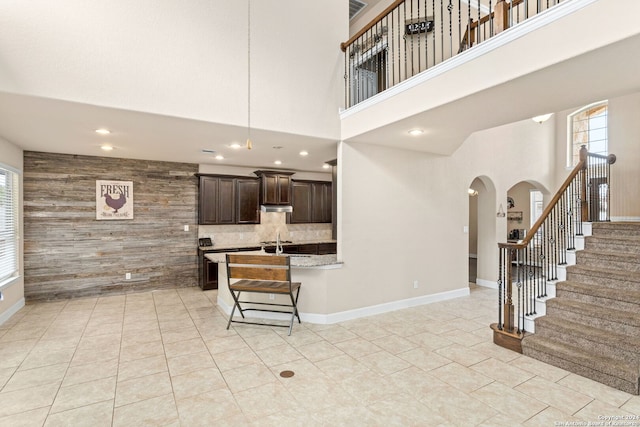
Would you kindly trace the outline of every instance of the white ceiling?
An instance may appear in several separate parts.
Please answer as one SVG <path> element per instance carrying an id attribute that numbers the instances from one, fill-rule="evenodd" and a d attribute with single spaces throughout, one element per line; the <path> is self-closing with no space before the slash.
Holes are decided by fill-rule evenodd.
<path id="1" fill-rule="evenodd" d="M 244 149 L 248 128 L 235 126 L 83 104 L 0 92 L 0 135 L 25 150 L 97 156 L 233 166 L 286 169 L 303 171 L 324 172 L 323 164 L 336 158 L 337 141 L 276 132 L 251 130 L 252 150 Z M 203 149 L 213 150 L 224 156 L 224 161 L 216 160 L 213 154 L 202 153 Z M 113 132 L 107 136 L 102 136 L 94 132 L 100 128 L 106 128 Z M 106 143 L 115 148 L 110 152 L 101 151 L 100 146 Z M 229 147 L 235 141 L 244 147 L 236 150 Z M 305 157 L 298 155 L 301 150 L 309 151 L 309 155 Z M 283 161 L 281 167 L 274 164 L 275 160 Z"/>
<path id="2" fill-rule="evenodd" d="M 323 172 L 322 163 L 336 158 L 336 140 L 252 129 L 253 150 L 234 150 L 229 146 L 234 142 L 245 144 L 248 129 L 243 127 L 99 106 L 0 92 L 0 136 L 26 150 L 100 156 L 232 166 L 287 169 L 299 171 Z M 349 137 L 348 141 L 376 144 L 440 154 L 450 154 L 472 132 L 528 118 L 537 114 L 562 110 L 604 98 L 639 91 L 640 87 L 637 71 L 640 67 L 640 55 L 629 55 L 640 50 L 639 34 L 479 92 L 370 130 Z M 407 137 L 406 132 L 413 127 L 428 127 L 431 131 L 417 138 Z M 212 154 L 202 153 L 203 148 L 213 150 L 225 157 L 222 162 L 214 159 Z M 113 132 L 105 138 L 93 131 L 104 126 Z M 116 149 L 108 153 L 99 149 L 102 143 L 112 144 Z M 299 155 L 301 149 L 310 152 L 306 158 Z M 274 164 L 274 160 L 282 160 L 281 167 Z M 370 125 L 376 121 L 365 121 Z"/>

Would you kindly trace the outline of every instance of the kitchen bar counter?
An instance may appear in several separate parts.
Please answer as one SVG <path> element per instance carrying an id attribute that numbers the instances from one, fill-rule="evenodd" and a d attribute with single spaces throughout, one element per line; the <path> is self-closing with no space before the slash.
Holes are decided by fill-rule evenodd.
<path id="1" fill-rule="evenodd" d="M 306 255 L 284 254 L 279 256 L 289 256 L 291 259 L 291 264 L 292 268 L 340 268 L 342 263 L 338 262 L 336 254 L 322 255 Z M 204 256 L 211 261 L 217 263 L 225 263 L 225 253 L 208 253 Z M 246 251 L 241 254 L 278 256 L 261 251 Z"/>
<path id="2" fill-rule="evenodd" d="M 343 263 L 338 261 L 335 254 L 327 255 L 310 255 L 286 254 L 280 255 L 270 254 L 260 251 L 243 251 L 242 254 L 266 255 L 271 256 L 290 256 L 292 269 L 291 274 L 293 281 L 302 283 L 300 290 L 298 308 L 303 322 L 318 323 L 325 323 L 327 314 L 327 296 L 334 281 L 330 279 L 337 269 L 343 268 Z M 217 302 L 224 312 L 230 313 L 233 306 L 233 300 L 227 284 L 227 273 L 225 265 L 225 253 L 205 253 L 206 259 L 217 266 L 218 287 Z M 243 295 L 243 299 L 258 302 L 274 302 L 274 300 L 270 300 L 267 295 L 248 294 Z M 285 303 L 288 296 L 275 295 L 275 301 Z M 280 314 L 268 313 L 274 315 L 269 318 L 282 318 Z M 252 316 L 253 312 L 249 312 L 244 315 Z M 234 254 L 238 254 L 237 250 L 233 252 Z"/>

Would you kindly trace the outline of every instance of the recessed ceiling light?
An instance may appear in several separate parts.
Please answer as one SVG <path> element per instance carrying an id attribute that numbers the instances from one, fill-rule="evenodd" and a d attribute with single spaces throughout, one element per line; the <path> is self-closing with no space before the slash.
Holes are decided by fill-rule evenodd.
<path id="1" fill-rule="evenodd" d="M 115 148 L 109 145 L 102 145 L 100 148 L 104 151 L 111 151 Z"/>
<path id="2" fill-rule="evenodd" d="M 241 145 L 238 143 L 233 143 L 229 146 L 233 149 L 237 149 L 241 148 Z"/>
<path id="3" fill-rule="evenodd" d="M 332 166 L 327 163 L 324 163 L 322 167 L 325 169 L 328 169 Z"/>
<path id="4" fill-rule="evenodd" d="M 413 129 L 407 132 L 412 136 L 416 136 L 420 135 L 424 133 L 424 130 L 420 129 Z"/>
<path id="5" fill-rule="evenodd" d="M 224 156 L 222 155 L 217 155 L 216 154 L 215 159 L 219 160 L 223 160 L 224 158 Z"/>
<path id="6" fill-rule="evenodd" d="M 309 155 L 308 151 L 303 150 L 304 151 L 302 151 L 298 154 L 301 156 L 307 156 Z"/>
<path id="7" fill-rule="evenodd" d="M 283 164 L 282 163 L 282 161 L 278 160 L 274 161 L 274 164 L 279 165 Z"/>
<path id="8" fill-rule="evenodd" d="M 107 135 L 111 133 L 108 129 L 100 128 L 101 129 L 96 129 L 95 132 L 101 135 Z"/>

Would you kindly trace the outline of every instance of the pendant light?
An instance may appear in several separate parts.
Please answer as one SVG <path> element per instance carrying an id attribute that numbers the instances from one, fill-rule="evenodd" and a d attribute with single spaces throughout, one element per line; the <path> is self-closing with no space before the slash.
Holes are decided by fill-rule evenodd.
<path id="1" fill-rule="evenodd" d="M 251 10 L 250 6 L 251 0 L 247 0 L 248 6 L 248 40 L 247 44 L 248 46 L 247 65 L 248 85 L 247 108 L 248 111 L 247 116 L 247 133 L 246 148 L 250 151 L 252 148 L 251 133 Z"/>

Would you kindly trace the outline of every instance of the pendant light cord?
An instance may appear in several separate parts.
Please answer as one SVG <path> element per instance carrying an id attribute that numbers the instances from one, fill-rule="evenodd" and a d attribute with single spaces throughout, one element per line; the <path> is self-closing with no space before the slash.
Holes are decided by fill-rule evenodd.
<path id="1" fill-rule="evenodd" d="M 248 76 L 248 97 L 247 95 L 248 114 L 247 119 L 248 117 L 247 144 L 247 149 L 252 149 L 251 134 L 251 9 L 250 5 L 252 0 L 248 0 L 248 44 L 248 54 L 247 58 L 248 60 L 247 64 Z"/>

